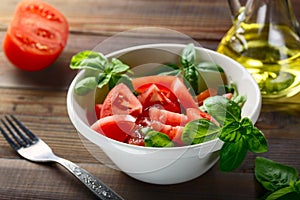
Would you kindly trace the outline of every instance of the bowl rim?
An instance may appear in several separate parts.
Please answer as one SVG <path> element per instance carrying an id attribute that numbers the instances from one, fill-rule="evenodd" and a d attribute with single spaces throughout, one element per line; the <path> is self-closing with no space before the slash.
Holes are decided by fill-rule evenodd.
<path id="1" fill-rule="evenodd" d="M 224 143 L 218 138 L 197 144 L 193 145 L 189 145 L 172 147 L 151 147 L 141 146 L 129 144 L 112 139 L 105 136 L 91 129 L 89 125 L 85 123 L 79 118 L 76 121 L 73 116 L 77 114 L 71 105 L 73 100 L 74 88 L 75 84 L 80 77 L 80 74 L 84 73 L 84 71 L 80 70 L 73 79 L 68 89 L 67 96 L 67 111 L 70 119 L 77 131 L 80 132 L 76 123 L 80 123 L 81 127 L 84 127 L 85 131 L 91 131 L 103 138 L 115 144 L 123 146 L 127 148 L 140 149 L 148 151 L 161 150 L 169 151 L 173 151 L 193 149 L 197 149 L 202 147 L 206 145 L 211 146 L 209 145 L 214 145 L 211 149 L 212 151 L 217 145 L 217 149 L 215 151 L 219 150 Z M 210 54 L 221 57 L 230 61 L 231 62 L 235 62 L 235 64 L 239 66 L 240 70 L 244 73 L 248 73 L 250 75 L 249 78 L 254 84 L 255 93 L 258 94 L 257 102 L 255 104 L 253 111 L 249 115 L 253 117 L 252 121 L 255 123 L 258 118 L 260 111 L 255 116 L 255 111 L 261 109 L 261 105 L 262 99 L 261 94 L 259 88 L 254 79 L 244 67 L 236 61 L 222 54 L 210 49 L 203 47 L 195 46 L 196 50 L 204 51 Z M 105 55 L 108 59 L 116 55 L 121 55 L 128 52 L 136 50 L 155 48 L 167 48 L 171 47 L 180 48 L 184 48 L 187 44 L 165 43 L 156 43 L 152 44 L 148 44 L 140 45 L 133 46 L 115 51 L 112 52 Z M 86 137 L 83 133 L 79 133 L 85 137 Z M 214 152 L 211 151 L 207 153 Z"/>

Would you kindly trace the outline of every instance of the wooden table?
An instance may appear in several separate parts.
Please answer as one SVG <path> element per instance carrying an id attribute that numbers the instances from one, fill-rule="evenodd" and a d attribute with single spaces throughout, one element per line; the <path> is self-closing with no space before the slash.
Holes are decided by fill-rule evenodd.
<path id="1" fill-rule="evenodd" d="M 227 2 L 223 0 L 163 0 L 46 0 L 65 14 L 70 24 L 70 36 L 65 50 L 54 64 L 46 70 L 34 73 L 21 71 L 13 67 L 5 57 L 3 51 L 0 52 L 0 115 L 9 114 L 14 114 L 51 146 L 56 154 L 77 163 L 101 179 L 126 199 L 130 200 L 145 199 L 226 199 L 256 199 L 264 194 L 264 190 L 255 180 L 253 172 L 255 155 L 248 152 L 246 160 L 238 169 L 230 173 L 220 172 L 217 165 L 201 177 L 189 182 L 181 184 L 164 186 L 147 184 L 133 179 L 119 171 L 108 167 L 95 159 L 85 147 L 82 140 L 69 120 L 66 108 L 66 95 L 68 86 L 77 72 L 69 69 L 70 58 L 77 52 L 88 49 L 92 49 L 98 44 L 120 32 L 149 26 L 169 29 L 177 31 L 189 36 L 206 48 L 215 49 L 223 36 L 231 26 L 231 20 Z M 0 199 L 92 199 L 96 198 L 78 181 L 61 167 L 55 164 L 40 164 L 32 163 L 18 157 L 4 139 L 0 136 Z M 300 94 L 290 99 L 279 100 L 275 102 L 263 101 L 262 111 L 256 125 L 265 133 L 269 143 L 269 152 L 262 155 L 279 162 L 293 166 L 300 170 L 300 163 L 299 159 L 300 151 L 299 145 L 300 141 Z M 14 9 L 19 0 L 1 0 L 0 7 L 0 37 L 1 43 Z M 300 0 L 291 0 L 298 20 L 300 19 Z M 163 40 L 177 41 L 178 38 L 146 38 L 141 41 L 152 42 Z"/>

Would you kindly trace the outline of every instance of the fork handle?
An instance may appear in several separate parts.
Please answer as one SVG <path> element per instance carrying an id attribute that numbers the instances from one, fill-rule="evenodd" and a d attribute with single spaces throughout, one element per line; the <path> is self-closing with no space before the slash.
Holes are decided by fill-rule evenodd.
<path id="1" fill-rule="evenodd" d="M 63 158 L 57 157 L 58 158 L 54 160 L 66 168 L 86 186 L 97 196 L 102 200 L 125 200 L 101 181 L 97 178 L 91 174 L 74 163 L 70 161 Z"/>

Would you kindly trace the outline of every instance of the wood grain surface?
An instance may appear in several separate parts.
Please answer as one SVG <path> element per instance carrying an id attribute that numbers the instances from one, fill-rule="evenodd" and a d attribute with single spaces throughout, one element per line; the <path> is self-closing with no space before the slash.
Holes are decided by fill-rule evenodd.
<path id="1" fill-rule="evenodd" d="M 0 7 L 0 116 L 7 114 L 14 114 L 27 126 L 49 144 L 56 154 L 72 161 L 83 167 L 101 179 L 126 199 L 130 200 L 145 199 L 209 199 L 213 200 L 224 199 L 238 200 L 257 199 L 264 194 L 264 190 L 255 180 L 253 172 L 255 155 L 248 152 L 246 159 L 240 168 L 230 173 L 224 173 L 220 172 L 217 165 L 201 177 L 183 184 L 163 186 L 144 183 L 133 179 L 118 170 L 108 167 L 109 162 L 101 152 L 97 158 L 93 157 L 87 148 L 97 150 L 94 146 L 82 138 L 77 132 L 69 120 L 66 108 L 66 97 L 68 86 L 77 72 L 69 69 L 69 65 L 72 55 L 82 50 L 98 48 L 107 52 L 128 45 L 162 42 L 172 42 L 185 43 L 187 39 L 192 39 L 198 42 L 204 47 L 215 50 L 221 39 L 232 24 L 227 1 L 221 0 L 77 0 L 45 0 L 63 12 L 70 24 L 70 34 L 66 48 L 56 62 L 46 70 L 32 73 L 18 70 L 7 60 L 2 50 L 2 40 L 17 4 L 20 0 L 1 0 Z M 82 184 L 60 166 L 55 164 L 38 164 L 26 161 L 17 156 L 4 139 L 0 136 L 0 199 L 91 199 L 95 198 Z M 269 143 L 269 152 L 262 155 L 282 163 L 291 165 L 300 170 L 300 163 L 299 159 L 300 151 L 299 145 L 300 141 L 300 94 L 292 98 L 273 101 L 264 100 L 261 114 L 256 124 L 265 134 Z M 291 0 L 297 19 L 300 20 L 300 1 Z M 168 34 L 153 33 L 153 27 Z M 116 37 L 122 40 L 113 41 Z M 168 33 L 178 33 L 171 36 Z"/>

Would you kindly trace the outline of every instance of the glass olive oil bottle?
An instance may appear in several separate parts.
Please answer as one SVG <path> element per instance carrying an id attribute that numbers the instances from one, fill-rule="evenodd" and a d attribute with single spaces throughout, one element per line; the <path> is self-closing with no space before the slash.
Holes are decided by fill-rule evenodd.
<path id="1" fill-rule="evenodd" d="M 300 43 L 298 23 L 295 20 L 293 13 L 291 13 L 289 1 L 285 0 L 267 0 L 261 1 L 250 0 L 246 5 L 246 7 L 242 7 L 234 19 L 234 26 L 228 32 L 222 40 L 218 47 L 217 51 L 226 55 L 232 58 L 243 65 L 251 73 L 261 89 L 262 96 L 266 98 L 289 97 L 297 94 L 300 90 Z"/>

